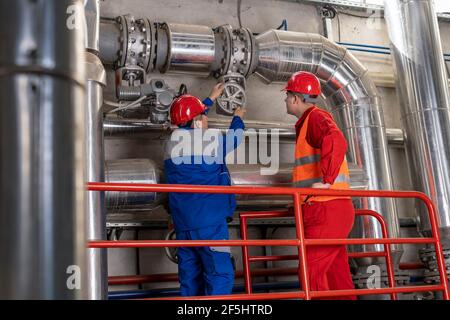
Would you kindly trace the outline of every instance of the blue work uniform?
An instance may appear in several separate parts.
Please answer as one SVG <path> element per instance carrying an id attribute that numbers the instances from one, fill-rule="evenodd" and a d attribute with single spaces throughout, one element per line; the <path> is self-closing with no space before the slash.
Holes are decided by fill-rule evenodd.
<path id="1" fill-rule="evenodd" d="M 225 136 L 219 130 L 213 129 L 204 130 L 200 129 L 182 128 L 176 129 L 167 143 L 165 151 L 165 166 L 166 182 L 170 184 L 182 184 L 228 186 L 232 183 L 225 162 L 225 155 L 239 146 L 243 136 L 244 123 L 240 117 L 234 116 L 231 122 L 230 129 Z M 236 206 L 235 195 L 219 194 L 181 193 L 169 193 L 169 206 L 175 229 L 177 240 L 229 240 L 227 217 L 232 217 Z M 178 258 L 179 278 L 182 296 L 215 295 L 231 294 L 233 285 L 234 274 L 229 247 L 198 247 L 194 248 L 178 248 Z M 206 99 L 203 103 L 208 106 L 212 105 L 212 100 Z"/>

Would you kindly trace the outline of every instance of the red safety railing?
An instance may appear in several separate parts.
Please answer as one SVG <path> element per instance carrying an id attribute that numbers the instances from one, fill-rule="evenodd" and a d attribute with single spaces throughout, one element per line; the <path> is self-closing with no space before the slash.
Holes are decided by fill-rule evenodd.
<path id="1" fill-rule="evenodd" d="M 296 229 L 296 239 L 280 240 L 190 240 L 186 241 L 174 240 L 144 240 L 122 241 L 89 241 L 88 248 L 157 248 L 166 247 L 237 246 L 247 248 L 253 246 L 294 246 L 298 248 L 298 258 L 299 264 L 298 275 L 301 286 L 301 291 L 294 292 L 254 294 L 250 293 L 234 295 L 197 297 L 162 298 L 169 299 L 238 300 L 302 299 L 309 300 L 313 298 L 332 297 L 356 295 L 390 294 L 395 300 L 395 294 L 400 293 L 431 291 L 442 291 L 444 300 L 450 300 L 450 295 L 446 270 L 434 204 L 425 194 L 419 192 L 389 191 L 332 190 L 291 188 L 265 187 L 201 186 L 185 185 L 96 183 L 90 182 L 87 187 L 90 191 L 154 192 L 200 193 L 223 194 L 285 195 L 293 196 L 293 205 Z M 433 244 L 436 251 L 436 257 L 440 279 L 440 283 L 435 285 L 400 287 L 394 287 L 395 279 L 392 279 L 393 271 L 389 279 L 390 288 L 323 291 L 310 291 L 307 264 L 305 252 L 307 246 L 340 245 L 355 245 L 384 244 L 385 252 L 375 253 L 379 256 L 383 255 L 391 262 L 389 244 L 409 244 Z M 365 239 L 305 239 L 304 235 L 301 202 L 302 195 L 322 196 L 380 197 L 385 198 L 414 198 L 422 200 L 427 207 L 430 220 L 432 237 L 427 238 Z M 377 213 L 365 211 L 364 214 L 369 214 L 377 218 Z M 360 258 L 374 253 L 358 253 Z M 379 222 L 383 225 L 384 221 L 382 218 Z"/>
<path id="2" fill-rule="evenodd" d="M 250 263 L 255 262 L 280 261 L 295 260 L 299 259 L 299 255 L 267 256 L 249 256 L 249 246 L 242 246 L 243 271 L 246 293 L 252 293 L 251 274 Z M 291 212 L 285 211 L 275 211 L 271 212 L 244 212 L 240 214 L 240 229 L 242 240 L 248 240 L 247 223 L 248 220 L 257 219 L 264 219 L 277 218 L 292 217 L 295 215 Z M 385 257 L 387 269 L 389 288 L 395 288 L 395 276 L 389 244 L 384 244 L 384 251 L 380 252 L 356 252 L 348 254 L 349 258 L 381 257 Z M 383 239 L 389 238 L 389 236 L 385 220 L 381 215 L 374 211 L 370 210 L 355 210 L 355 216 L 371 216 L 377 219 L 381 226 Z M 391 293 L 391 300 L 397 300 L 397 296 L 396 293 Z"/>

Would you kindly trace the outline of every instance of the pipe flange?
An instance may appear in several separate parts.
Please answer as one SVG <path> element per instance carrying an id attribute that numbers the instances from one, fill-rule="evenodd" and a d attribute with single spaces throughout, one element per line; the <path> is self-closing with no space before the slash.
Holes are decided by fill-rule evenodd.
<path id="1" fill-rule="evenodd" d="M 119 58 L 116 62 L 116 66 L 115 67 L 117 68 L 125 66 L 126 58 L 127 60 L 128 50 L 128 28 L 127 21 L 125 17 L 126 16 L 120 16 L 116 18 L 119 28 L 121 34 L 119 39 L 121 48 L 119 52 Z"/>
<path id="2" fill-rule="evenodd" d="M 156 54 L 157 56 L 156 45 L 157 44 L 156 35 L 157 33 L 156 24 L 152 23 L 150 20 L 146 19 L 148 26 L 149 29 L 147 41 L 150 41 L 151 44 L 149 50 L 149 55 L 148 64 L 146 70 L 147 73 L 149 73 L 155 69 L 156 63 Z"/>
<path id="3" fill-rule="evenodd" d="M 159 25 L 159 29 L 166 33 L 167 39 L 167 53 L 165 63 L 159 71 L 162 73 L 166 73 L 169 69 L 171 65 L 172 55 L 172 35 L 170 27 L 171 26 L 167 23 L 163 23 Z"/>
<path id="4" fill-rule="evenodd" d="M 249 76 L 252 64 L 253 48 L 253 36 L 251 32 L 248 28 L 242 28 L 233 30 L 232 39 L 232 51 L 231 66 L 230 68 L 232 72 L 239 73 L 245 77 Z"/>
<path id="5" fill-rule="evenodd" d="M 154 59 L 154 53 L 153 55 L 155 45 L 154 36 L 154 28 L 148 19 L 140 19 L 136 20 L 133 16 L 129 15 L 119 16 L 117 20 L 121 33 L 120 40 L 121 48 L 119 55 L 118 63 L 116 67 L 131 66 L 137 66 L 149 72 L 154 69 L 152 62 Z"/>
<path id="6" fill-rule="evenodd" d="M 213 70 L 213 75 L 216 79 L 228 72 L 230 67 L 232 52 L 232 32 L 233 30 L 231 25 L 223 25 L 213 29 L 214 33 L 219 35 L 221 44 L 222 45 L 221 49 L 222 56 L 219 56 L 220 62 L 220 66 L 218 70 Z"/>

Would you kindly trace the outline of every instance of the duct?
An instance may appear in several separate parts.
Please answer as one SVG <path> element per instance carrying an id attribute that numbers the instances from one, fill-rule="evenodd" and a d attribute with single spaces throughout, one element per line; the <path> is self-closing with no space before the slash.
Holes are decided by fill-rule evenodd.
<path id="1" fill-rule="evenodd" d="M 0 50 L 0 163 L 0 232 L 3 239 L 0 243 L 0 299 L 84 299 L 85 281 L 85 226 L 84 222 L 85 194 L 84 164 L 82 160 L 84 152 L 83 144 L 84 126 L 83 111 L 85 78 L 83 28 L 77 28 L 76 21 L 84 11 L 82 1 L 70 0 L 54 0 L 38 1 L 17 0 L 0 2 L 0 11 L 4 13 L 0 22 L 0 39 L 9 46 Z"/>
<path id="2" fill-rule="evenodd" d="M 150 184 L 161 183 L 162 172 L 156 164 L 156 163 L 148 159 L 123 159 L 123 160 L 106 161 L 105 178 L 107 182 L 122 183 L 141 183 Z M 262 176 L 260 173 L 262 166 L 246 164 L 242 165 L 231 164 L 227 166 L 230 173 L 232 186 L 291 187 L 293 164 L 281 164 L 277 174 Z M 165 201 L 164 195 L 155 193 L 106 192 L 106 202 L 109 213 L 126 213 L 140 211 L 149 211 Z M 257 195 L 236 195 L 238 208 L 285 208 L 292 200 L 291 196 Z M 350 164 L 349 168 L 351 181 L 351 188 L 355 190 L 363 190 L 367 189 L 367 179 L 363 171 L 355 165 Z"/>
<path id="3" fill-rule="evenodd" d="M 85 157 L 87 181 L 93 181 L 104 182 L 104 154 L 103 131 L 103 115 L 102 111 L 103 95 L 103 88 L 106 84 L 106 75 L 105 70 L 100 60 L 97 56 L 99 48 L 98 42 L 99 24 L 99 4 L 98 0 L 87 1 L 85 8 L 86 14 L 87 36 L 87 41 L 85 61 L 86 65 L 86 104 L 85 117 L 86 127 L 85 144 L 86 152 Z M 97 249 L 87 249 L 87 299 L 94 300 L 103 300 L 107 298 L 107 289 L 108 291 L 107 278 L 108 274 L 107 267 L 107 253 L 106 249 Z M 106 240 L 106 209 L 104 201 L 104 192 L 89 192 L 87 195 L 87 238 L 90 240 Z"/>
<path id="4" fill-rule="evenodd" d="M 438 25 L 432 1 L 418 0 L 410 1 L 387 1 L 385 5 L 390 39 L 395 67 L 403 121 L 406 133 L 406 143 L 408 158 L 413 169 L 417 174 L 413 175 L 414 187 L 428 195 L 436 205 L 439 217 L 439 226 L 443 237 L 450 238 L 450 112 L 449 93 L 447 85 L 447 77 Z M 420 230 L 426 236 L 430 236 L 430 226 L 428 216 L 424 207 L 420 205 Z"/>
<path id="5" fill-rule="evenodd" d="M 256 40 L 259 51 L 259 61 L 255 72 L 265 83 L 284 82 L 296 71 L 308 71 L 314 73 L 321 80 L 323 92 L 330 110 L 347 139 L 349 146 L 347 157 L 348 161 L 356 164 L 363 169 L 369 180 L 369 189 L 376 190 L 392 190 L 393 186 L 389 163 L 386 133 L 380 99 L 375 86 L 371 80 L 366 69 L 346 49 L 335 44 L 319 35 L 275 30 L 271 30 L 257 36 Z M 383 215 L 389 227 L 389 232 L 392 237 L 398 237 L 399 229 L 396 208 L 393 199 L 368 198 L 360 200 L 358 207 L 373 209 Z M 369 238 L 382 238 L 382 231 L 377 221 L 373 218 L 367 217 L 363 219 L 357 219 L 352 233 L 354 237 Z M 372 245 L 368 246 L 353 246 L 355 251 L 383 251 L 383 245 Z M 366 259 L 357 261 L 364 265 L 375 263 L 373 259 Z M 392 248 L 396 255 L 401 255 L 401 245 Z"/>

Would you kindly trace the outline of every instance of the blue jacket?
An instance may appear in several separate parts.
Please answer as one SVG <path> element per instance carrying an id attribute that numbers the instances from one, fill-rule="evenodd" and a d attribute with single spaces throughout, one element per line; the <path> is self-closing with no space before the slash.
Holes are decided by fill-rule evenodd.
<path id="1" fill-rule="evenodd" d="M 239 145 L 243 138 L 244 123 L 240 117 L 234 116 L 230 125 L 231 130 L 225 135 L 221 134 L 219 130 L 213 129 L 201 130 L 203 129 L 180 128 L 175 130 L 166 145 L 164 162 L 166 179 L 167 184 L 181 184 L 204 185 L 227 186 L 231 185 L 229 173 L 225 163 L 225 156 Z M 235 195 L 229 194 L 169 193 L 169 207 L 176 231 L 193 230 L 217 225 L 223 223 L 227 217 L 231 217 L 236 207 Z M 205 132 L 211 138 L 204 142 L 197 137 L 206 137 Z M 208 98 L 204 103 L 208 106 Z"/>

